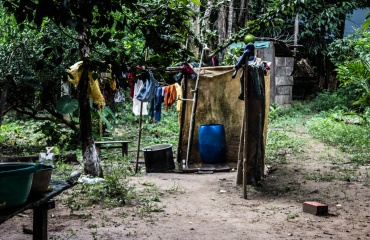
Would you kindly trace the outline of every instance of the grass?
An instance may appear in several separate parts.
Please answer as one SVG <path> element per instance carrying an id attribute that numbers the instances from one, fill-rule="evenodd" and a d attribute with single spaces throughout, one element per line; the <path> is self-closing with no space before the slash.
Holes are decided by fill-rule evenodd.
<path id="1" fill-rule="evenodd" d="M 286 219 L 287 221 L 292 220 L 300 216 L 296 213 L 289 213 L 287 214 L 286 215 Z"/>
<path id="2" fill-rule="evenodd" d="M 357 170 L 359 166 L 370 164 L 370 154 L 367 147 L 370 146 L 370 130 L 369 125 L 363 122 L 360 124 L 356 119 L 362 118 L 351 112 L 345 111 L 346 107 L 336 106 L 330 110 L 330 103 L 325 102 L 324 107 L 324 111 L 319 111 L 322 98 L 309 102 L 293 102 L 291 108 L 281 108 L 276 105 L 271 105 L 270 110 L 268 132 L 266 146 L 266 164 L 285 164 L 288 155 L 294 155 L 299 158 L 301 151 L 306 152 L 311 150 L 305 150 L 305 141 L 298 137 L 300 133 L 296 129 L 297 126 L 302 125 L 306 127 L 314 138 L 328 145 L 327 149 L 334 147 L 340 150 L 337 152 L 327 151 L 326 154 L 321 155 L 318 160 L 325 162 L 329 162 L 333 165 L 339 166 L 336 170 L 321 172 L 304 173 L 304 179 L 320 182 L 330 182 L 335 180 L 352 182 L 353 181 L 358 181 Z M 339 155 L 340 151 L 350 156 L 349 160 L 341 155 Z M 330 99 L 326 94 L 324 100 Z M 287 190 L 282 187 L 281 191 Z M 346 166 L 342 165 L 346 162 Z M 286 189 L 290 189 L 289 185 Z M 349 164 L 345 161 L 350 161 Z"/>
<path id="3" fill-rule="evenodd" d="M 342 151 L 353 155 L 351 161 L 358 164 L 362 165 L 370 163 L 370 154 L 366 149 L 370 144 L 370 128 L 361 125 L 349 124 L 343 121 L 338 121 L 330 117 L 319 115 L 314 117 L 307 122 L 307 126 L 310 133 L 315 137 L 320 139 L 326 143 L 332 146 L 337 146 Z"/>

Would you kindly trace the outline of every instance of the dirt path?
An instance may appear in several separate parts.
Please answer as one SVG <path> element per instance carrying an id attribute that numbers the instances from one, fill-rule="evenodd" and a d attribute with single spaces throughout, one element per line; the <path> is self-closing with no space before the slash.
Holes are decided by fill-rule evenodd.
<path id="1" fill-rule="evenodd" d="M 236 172 L 201 174 L 152 173 L 139 177 L 134 177 L 129 181 L 143 191 L 149 190 L 159 197 L 158 206 L 148 206 L 162 211 L 142 216 L 136 207 L 128 206 L 111 210 L 95 208 L 71 214 L 67 208 L 57 202 L 57 208 L 49 212 L 49 239 L 192 239 L 196 240 L 227 239 L 248 239 L 252 240 L 273 239 L 370 239 L 370 192 L 368 187 L 370 171 L 368 167 L 354 168 L 347 162 L 348 158 L 344 154 L 313 139 L 305 133 L 305 128 L 301 126 L 293 133 L 305 143 L 300 153 L 294 154 L 284 151 L 284 160 L 270 166 L 273 170 L 261 183 L 259 187 L 248 187 L 248 200 L 243 199 L 241 186 L 235 186 Z M 22 233 L 22 225 L 28 226 L 32 221 L 32 212 L 28 212 L 12 219 L 0 226 L 0 240 L 32 239 L 31 235 Z M 329 204 L 329 216 L 316 216 L 302 211 L 303 201 L 316 201 Z"/>

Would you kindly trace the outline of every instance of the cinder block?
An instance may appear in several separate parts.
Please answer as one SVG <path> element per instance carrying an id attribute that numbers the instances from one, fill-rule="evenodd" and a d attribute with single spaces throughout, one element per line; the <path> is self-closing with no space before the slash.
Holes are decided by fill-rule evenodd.
<path id="1" fill-rule="evenodd" d="M 313 202 L 304 202 L 303 205 L 303 212 L 312 213 L 310 214 L 319 215 L 327 215 L 328 213 L 328 205 L 322 204 L 323 203 Z"/>

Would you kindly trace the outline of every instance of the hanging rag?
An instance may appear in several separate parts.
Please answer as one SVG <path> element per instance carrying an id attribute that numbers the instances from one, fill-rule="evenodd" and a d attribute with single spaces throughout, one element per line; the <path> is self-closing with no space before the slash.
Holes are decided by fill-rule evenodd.
<path id="1" fill-rule="evenodd" d="M 214 55 L 210 60 L 210 61 L 209 65 L 212 66 L 219 66 L 219 64 L 218 60 Z"/>
<path id="2" fill-rule="evenodd" d="M 114 79 L 109 83 L 111 84 L 109 84 L 111 89 L 114 91 L 118 90 L 117 89 L 117 84 L 115 79 Z"/>
<path id="3" fill-rule="evenodd" d="M 93 72 L 89 71 L 88 73 L 89 85 L 87 92 L 89 98 L 93 99 L 94 104 L 100 107 L 104 107 L 105 105 L 105 101 L 103 96 L 100 90 L 99 81 L 98 79 L 94 80 L 92 76 Z M 83 72 L 82 68 L 80 69 L 83 63 L 83 61 L 79 61 L 73 65 L 68 69 L 65 71 L 70 74 L 68 74 L 68 81 L 72 83 L 76 87 L 77 87 Z M 72 78 L 70 76 L 71 74 Z"/>
<path id="4" fill-rule="evenodd" d="M 166 86 L 165 94 L 165 98 L 164 103 L 165 101 L 165 111 L 168 111 L 168 107 L 169 107 L 176 101 L 177 97 L 177 93 L 175 84 L 171 84 L 173 85 Z"/>
<path id="5" fill-rule="evenodd" d="M 146 79 L 145 84 L 141 85 L 136 94 L 136 98 L 140 101 L 145 102 L 149 102 L 154 98 L 156 93 L 156 89 L 159 87 L 159 83 L 158 82 L 154 77 L 152 72 L 149 72 L 150 78 L 150 80 Z"/>
<path id="6" fill-rule="evenodd" d="M 125 97 L 124 93 L 121 88 L 118 88 L 114 96 L 114 102 L 118 103 L 121 102 L 125 101 Z"/>
<path id="7" fill-rule="evenodd" d="M 133 112 L 136 116 L 140 115 L 141 107 L 141 102 L 143 107 L 142 110 L 142 115 L 148 115 L 147 107 L 148 103 L 147 102 L 143 102 L 139 101 L 136 97 L 136 94 L 134 94 L 133 103 Z M 137 93 L 140 86 L 144 84 L 142 80 L 138 80 L 136 84 L 135 82 L 134 89 L 134 93 Z"/>
<path id="8" fill-rule="evenodd" d="M 127 76 L 128 80 L 129 78 L 128 83 L 130 87 L 130 99 L 132 100 L 134 97 L 134 88 L 135 86 L 134 75 L 131 71 L 131 73 L 128 73 Z"/>
<path id="9" fill-rule="evenodd" d="M 163 100 L 162 91 L 162 87 L 158 87 L 156 90 L 156 94 L 154 98 L 151 101 L 150 109 L 149 113 L 150 117 L 154 119 L 155 121 L 156 122 L 161 121 L 161 112 Z"/>
<path id="10" fill-rule="evenodd" d="M 190 64 L 184 63 L 183 64 L 184 70 L 182 70 L 182 73 L 186 75 L 189 75 L 191 79 L 194 79 L 192 80 L 196 79 L 197 75 L 194 71 L 189 65 Z"/>

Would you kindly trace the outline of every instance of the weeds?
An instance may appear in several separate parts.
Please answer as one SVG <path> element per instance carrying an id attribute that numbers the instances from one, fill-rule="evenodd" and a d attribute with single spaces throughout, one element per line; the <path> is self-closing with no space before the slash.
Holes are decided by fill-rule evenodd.
<path id="1" fill-rule="evenodd" d="M 296 213 L 289 213 L 287 214 L 286 215 L 286 219 L 287 221 L 292 220 L 295 218 L 299 217 L 300 216 Z"/>
<path id="2" fill-rule="evenodd" d="M 174 182 L 172 187 L 169 189 L 165 191 L 171 194 L 173 194 L 179 191 L 180 187 L 179 187 L 178 183 Z"/>
<path id="3" fill-rule="evenodd" d="M 362 126 L 351 124 L 346 124 L 345 122 L 339 121 L 339 122 L 330 118 L 326 118 L 319 116 L 317 116 L 308 121 L 307 126 L 311 134 L 315 137 L 320 139 L 326 143 L 332 146 L 338 146 L 343 151 L 349 154 L 353 154 L 354 155 L 352 160 L 354 163 L 363 164 L 370 162 L 369 158 L 369 154 L 366 148 L 370 145 L 370 129 Z"/>
<path id="4" fill-rule="evenodd" d="M 274 162 L 278 162 L 282 163 L 286 162 L 286 155 L 288 154 L 295 153 L 299 151 L 299 147 L 303 144 L 302 141 L 296 138 L 290 136 L 282 130 L 278 130 L 271 128 L 268 130 L 268 134 L 266 146 L 266 162 L 270 163 L 274 161 Z"/>
<path id="5" fill-rule="evenodd" d="M 307 180 L 312 180 L 316 182 L 331 182 L 335 180 L 336 178 L 336 174 L 331 172 L 321 173 L 322 172 L 319 172 L 315 173 L 308 173 L 304 175 L 304 178 Z"/>

